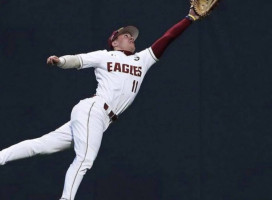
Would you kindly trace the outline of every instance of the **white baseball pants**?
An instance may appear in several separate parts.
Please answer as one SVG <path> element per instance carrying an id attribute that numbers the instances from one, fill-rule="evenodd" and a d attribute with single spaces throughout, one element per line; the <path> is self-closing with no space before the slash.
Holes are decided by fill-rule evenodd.
<path id="1" fill-rule="evenodd" d="M 95 95 L 95 97 L 82 100 L 73 108 L 71 115 L 71 120 L 56 130 L 36 139 L 28 140 L 19 143 L 0 151 L 0 165 L 4 165 L 8 162 L 20 159 L 31 157 L 36 155 L 49 154 L 65 150 L 66 149 L 71 148 L 73 143 L 76 156 L 69 168 L 66 174 L 63 192 L 61 199 L 64 200 L 74 200 L 78 188 L 87 170 L 91 168 L 100 148 L 103 134 L 110 124 L 110 120 L 106 112 L 103 107 L 105 102 L 99 97 Z"/>

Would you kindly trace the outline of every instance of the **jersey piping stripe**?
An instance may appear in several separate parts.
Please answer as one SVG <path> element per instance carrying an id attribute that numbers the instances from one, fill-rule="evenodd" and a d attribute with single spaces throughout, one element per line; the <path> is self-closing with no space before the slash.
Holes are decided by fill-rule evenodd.
<path id="1" fill-rule="evenodd" d="M 159 61 L 154 54 L 151 47 L 149 48 L 148 49 L 148 50 L 152 57 L 156 62 Z"/>
<path id="2" fill-rule="evenodd" d="M 89 140 L 89 126 L 90 114 L 92 109 L 95 102 L 94 102 L 91 107 L 88 114 L 87 127 L 87 145 L 83 161 L 81 163 L 78 169 L 73 182 L 70 192 L 70 195 L 69 195 L 71 199 L 71 196 L 74 184 L 77 177 L 79 171 L 82 165 L 86 158 L 87 153 L 89 146 L 88 142 Z"/>

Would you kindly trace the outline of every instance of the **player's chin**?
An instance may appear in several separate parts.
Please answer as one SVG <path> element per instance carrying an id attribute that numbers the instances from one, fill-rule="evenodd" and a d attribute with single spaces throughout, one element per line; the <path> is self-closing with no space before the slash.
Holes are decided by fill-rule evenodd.
<path id="1" fill-rule="evenodd" d="M 134 53 L 136 49 L 135 45 L 133 45 L 134 46 L 131 46 L 130 50 L 133 54 Z"/>

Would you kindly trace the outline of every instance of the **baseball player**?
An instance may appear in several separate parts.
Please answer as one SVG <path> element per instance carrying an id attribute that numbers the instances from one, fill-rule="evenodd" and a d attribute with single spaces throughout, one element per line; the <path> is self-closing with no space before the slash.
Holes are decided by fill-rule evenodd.
<path id="1" fill-rule="evenodd" d="M 93 67 L 98 85 L 95 96 L 81 100 L 72 110 L 70 121 L 59 128 L 39 138 L 24 141 L 7 148 L 0 151 L 0 165 L 16 160 L 43 154 L 49 154 L 61 151 L 73 147 L 76 155 L 66 174 L 63 192 L 60 200 L 74 200 L 76 193 L 85 173 L 91 168 L 100 148 L 102 137 L 104 132 L 112 122 L 117 120 L 119 115 L 129 107 L 138 93 L 144 77 L 151 66 L 158 61 L 169 44 L 179 36 L 191 23 L 199 18 L 191 8 L 189 14 L 183 19 L 172 27 L 150 47 L 135 54 L 135 40 L 137 39 L 139 32 L 137 28 L 133 26 L 129 26 L 121 28 L 113 32 L 108 40 L 110 50 L 101 50 L 83 54 L 60 56 L 62 57 L 50 56 L 47 60 L 47 64 L 66 69 L 74 68 L 79 69 L 83 69 Z"/>

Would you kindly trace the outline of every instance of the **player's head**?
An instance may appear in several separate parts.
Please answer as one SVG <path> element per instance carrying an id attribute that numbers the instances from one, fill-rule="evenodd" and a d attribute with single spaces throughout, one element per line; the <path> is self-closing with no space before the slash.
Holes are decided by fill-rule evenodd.
<path id="1" fill-rule="evenodd" d="M 125 26 L 127 27 L 123 27 L 113 32 L 109 38 L 108 41 L 109 48 L 112 50 L 124 50 L 129 51 L 133 53 L 135 50 L 135 43 L 134 43 L 137 38 L 139 34 L 139 31 L 136 27 L 132 26 Z"/>

